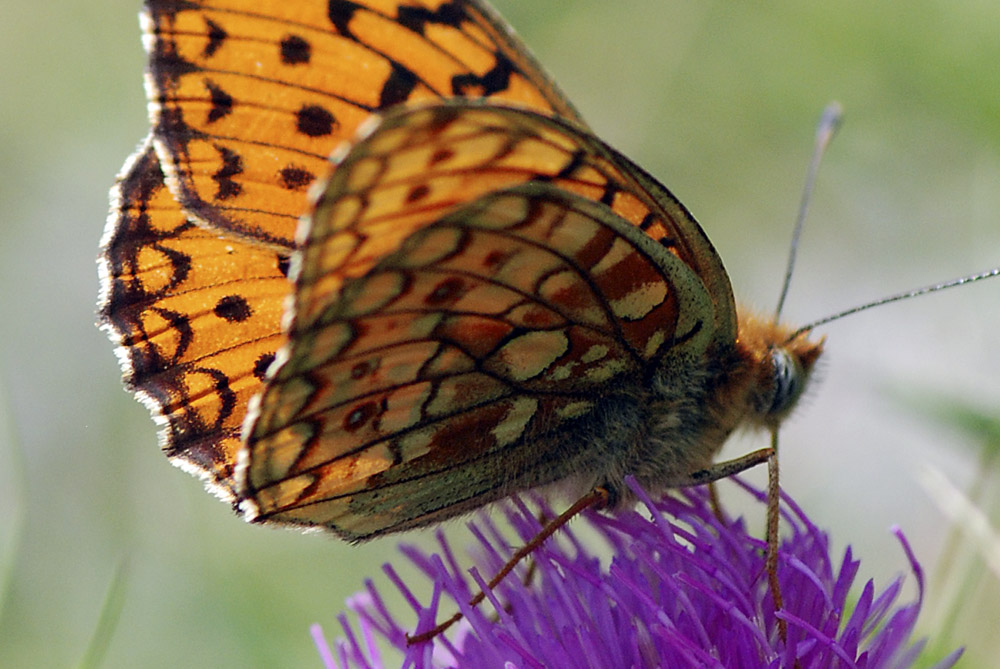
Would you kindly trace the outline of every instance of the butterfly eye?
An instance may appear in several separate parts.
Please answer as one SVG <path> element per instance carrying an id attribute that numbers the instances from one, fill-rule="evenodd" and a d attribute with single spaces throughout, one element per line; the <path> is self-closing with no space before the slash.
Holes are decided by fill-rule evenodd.
<path id="1" fill-rule="evenodd" d="M 805 373 L 802 366 L 794 356 L 782 347 L 776 347 L 771 350 L 771 360 L 773 368 L 773 394 L 771 404 L 766 413 L 767 417 L 773 419 L 781 418 L 794 406 L 804 387 Z"/>

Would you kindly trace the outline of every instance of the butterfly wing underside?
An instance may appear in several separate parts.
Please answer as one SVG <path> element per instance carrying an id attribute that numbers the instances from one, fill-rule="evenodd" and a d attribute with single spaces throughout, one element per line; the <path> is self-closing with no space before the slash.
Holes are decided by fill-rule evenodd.
<path id="1" fill-rule="evenodd" d="M 583 131 L 537 114 L 492 106 L 454 103 L 392 114 L 343 158 L 319 201 L 296 263 L 296 295 L 288 342 L 270 371 L 265 394 L 250 407 L 238 475 L 242 507 L 253 520 L 329 528 L 352 540 L 439 521 L 521 489 L 549 483 L 588 461 L 588 435 L 607 428 L 599 414 L 604 397 L 641 392 L 650 372 L 668 352 L 697 355 L 735 333 L 718 332 L 730 316 L 694 268 L 714 254 L 694 220 L 653 199 L 640 186 L 643 173 Z"/>
<path id="2" fill-rule="evenodd" d="M 146 85 L 155 134 L 128 160 L 111 194 L 112 212 L 102 242 L 100 320 L 116 347 L 127 386 L 151 411 L 160 429 L 161 446 L 172 462 L 204 479 L 211 490 L 226 499 L 233 499 L 233 470 L 248 399 L 261 390 L 264 373 L 283 339 L 279 316 L 290 285 L 285 277 L 296 218 L 308 208 L 307 187 L 315 177 L 330 171 L 329 153 L 372 112 L 401 101 L 450 95 L 492 98 L 579 118 L 521 43 L 490 9 L 478 2 L 346 2 L 313 0 L 248 7 L 242 0 L 146 0 L 142 21 L 149 62 Z"/>
<path id="3" fill-rule="evenodd" d="M 306 212 L 305 188 L 329 171 L 328 156 L 340 142 L 353 138 L 357 127 L 372 114 L 398 104 L 456 97 L 483 98 L 545 111 L 582 123 L 580 117 L 515 35 L 489 7 L 474 0 L 314 0 L 250 5 L 236 0 L 147 0 L 142 20 L 149 61 L 147 88 L 157 149 L 171 188 L 190 217 L 202 224 L 290 251 L 298 217 Z"/>
<path id="4" fill-rule="evenodd" d="M 275 433 L 303 428 L 306 414 L 329 429 L 333 419 L 298 405 L 279 375 L 250 420 L 245 420 L 247 401 L 265 389 L 265 372 L 284 342 L 285 379 L 316 379 L 319 386 L 333 383 L 314 362 L 337 332 L 325 322 L 347 290 L 410 247 L 424 230 L 484 197 L 531 181 L 549 185 L 548 198 L 572 209 L 598 207 L 575 215 L 624 222 L 658 245 L 665 263 L 674 263 L 672 291 L 709 298 L 688 300 L 699 326 L 681 340 L 666 308 L 614 330 L 604 370 L 648 368 L 666 346 L 695 351 L 732 344 L 736 318 L 727 277 L 713 248 L 686 210 L 654 179 L 591 135 L 575 111 L 518 40 L 487 6 L 472 0 L 307 2 L 252 9 L 235 0 L 147 0 L 143 22 L 150 59 L 147 88 L 154 125 L 153 139 L 130 162 L 113 192 L 113 210 L 102 246 L 101 322 L 117 346 L 128 387 L 154 412 L 164 450 L 174 463 L 201 476 L 218 495 L 257 504 L 299 469 L 281 462 L 304 453 L 305 439 L 271 450 Z M 285 277 L 297 217 L 308 209 L 307 184 L 330 171 L 329 150 L 354 134 L 371 112 L 386 112 L 376 133 L 345 157 L 318 204 L 307 246 L 293 259 L 300 267 L 294 311 L 279 326 L 281 306 L 290 287 Z M 541 403 L 521 442 L 551 456 L 586 411 Z M 337 531 L 359 538 L 456 513 L 461 499 L 409 507 L 409 517 L 371 519 Z M 300 490 L 297 502 L 285 494 L 258 518 L 309 525 L 336 525 L 309 517 L 308 505 L 321 499 Z M 511 425 L 498 404 L 490 414 L 484 407 L 455 414 L 454 426 Z M 480 99 L 486 106 L 445 102 L 412 112 L 388 107 L 457 97 Z M 504 402 L 519 401 L 522 418 L 534 391 L 508 382 Z M 239 485 L 234 479 L 236 452 L 242 447 L 246 473 L 266 472 Z M 309 443 L 343 465 L 336 441 Z M 510 476 L 494 480 L 495 496 L 527 479 Z M 531 332 L 542 358 L 556 340 Z M 600 396 L 597 381 L 584 393 L 570 383 L 564 392 Z M 354 336 L 367 342 L 392 333 L 372 330 Z M 341 394 L 360 397 L 365 385 L 347 385 Z M 577 206 L 572 195 L 601 204 Z M 585 340 L 566 335 L 574 348 Z M 540 471 L 555 468 L 533 460 Z M 502 107 L 508 103 L 537 113 Z"/>
<path id="5" fill-rule="evenodd" d="M 288 290 L 287 259 L 272 251 L 229 240 L 191 224 L 165 186 L 159 164 L 148 139 L 123 170 L 112 193 L 112 209 L 102 243 L 100 265 L 102 292 L 99 302 L 99 319 L 115 345 L 128 387 L 145 403 L 161 426 L 161 447 L 174 464 L 201 477 L 213 492 L 230 501 L 234 497 L 233 471 L 246 404 L 257 391 L 282 339 L 280 324 L 282 301 Z"/>

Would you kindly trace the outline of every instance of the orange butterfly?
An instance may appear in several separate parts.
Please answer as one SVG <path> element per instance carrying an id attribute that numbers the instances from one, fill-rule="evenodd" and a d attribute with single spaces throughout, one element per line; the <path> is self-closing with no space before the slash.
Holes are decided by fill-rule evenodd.
<path id="1" fill-rule="evenodd" d="M 142 22 L 150 61 L 147 83 L 154 132 L 120 176 L 103 245 L 101 317 L 119 352 L 127 382 L 163 426 L 162 446 L 174 463 L 197 473 L 252 521 L 325 527 L 353 541 L 440 521 L 519 491 L 559 482 L 576 498 L 598 488 L 612 507 L 630 502 L 626 474 L 653 490 L 709 482 L 764 461 L 770 449 L 720 464 L 711 460 L 739 424 L 775 429 L 802 392 L 822 345 L 777 324 L 737 312 L 728 277 L 714 248 L 688 211 L 650 175 L 595 137 L 520 42 L 486 5 L 476 0 L 284 2 L 263 6 L 239 0 L 190 1 L 148 0 Z M 314 202 L 304 191 L 320 178 Z"/>

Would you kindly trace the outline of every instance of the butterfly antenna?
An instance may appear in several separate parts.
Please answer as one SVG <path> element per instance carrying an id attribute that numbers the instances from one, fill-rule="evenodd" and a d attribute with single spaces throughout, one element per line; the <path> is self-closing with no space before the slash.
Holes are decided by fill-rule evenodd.
<path id="1" fill-rule="evenodd" d="M 811 159 L 789 250 L 788 259 L 781 293 L 775 313 L 775 321 L 780 320 L 781 313 L 787 296 L 796 259 L 798 244 L 814 188 L 821 159 L 827 147 L 841 124 L 842 114 L 842 106 L 836 102 L 831 102 L 824 110 L 817 127 L 814 149 Z"/>
<path id="2" fill-rule="evenodd" d="M 842 318 L 874 307 L 939 291 L 995 277 L 1000 276 L 1000 266 L 983 272 L 899 293 L 853 307 L 815 321 L 798 329 L 789 336 L 786 343 L 807 332 L 817 327 Z"/>

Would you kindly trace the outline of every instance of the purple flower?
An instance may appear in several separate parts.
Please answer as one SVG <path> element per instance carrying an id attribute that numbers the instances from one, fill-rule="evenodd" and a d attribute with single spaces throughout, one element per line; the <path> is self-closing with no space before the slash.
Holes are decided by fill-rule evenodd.
<path id="1" fill-rule="evenodd" d="M 421 604 L 389 565 L 384 570 L 416 612 L 417 623 L 401 623 L 389 613 L 371 582 L 348 603 L 359 619 L 353 626 L 344 614 L 338 617 L 347 637 L 336 645 L 336 660 L 317 626 L 312 630 L 327 667 L 384 667 L 377 645 L 394 647 L 405 654 L 404 667 L 731 667 L 874 668 L 911 666 L 924 646 L 910 641 L 923 596 L 923 574 L 901 530 L 894 530 L 918 585 L 918 600 L 897 606 L 903 579 L 899 576 L 879 593 L 870 579 L 848 605 L 848 596 L 860 565 L 848 547 L 838 567 L 830 556 L 828 539 L 788 497 L 782 499 L 782 540 L 778 572 L 786 608 L 776 613 L 768 590 L 764 562 L 765 542 L 747 531 L 743 519 L 721 521 L 712 513 L 705 489 L 689 489 L 655 502 L 635 488 L 649 515 L 633 511 L 612 516 L 586 512 L 587 521 L 604 538 L 612 554 L 610 564 L 599 559 L 566 527 L 533 553 L 537 574 L 526 586 L 523 566 L 488 594 L 488 602 L 473 609 L 466 604 L 503 565 L 515 549 L 484 514 L 470 525 L 480 545 L 475 567 L 467 572 L 439 533 L 440 553 L 429 555 L 405 545 L 401 552 L 435 583 L 430 603 Z M 449 615 L 456 605 L 465 615 L 462 621 L 430 642 L 407 647 L 406 632 L 426 630 Z M 507 507 L 508 518 L 523 543 L 531 539 L 541 526 L 520 499 Z M 956 651 L 935 666 L 952 667 L 962 651 Z M 787 621 L 787 639 L 780 638 L 778 618 Z M 764 494 L 745 485 L 745 489 L 763 504 Z M 441 611 L 443 598 L 453 602 Z"/>

